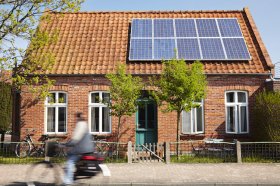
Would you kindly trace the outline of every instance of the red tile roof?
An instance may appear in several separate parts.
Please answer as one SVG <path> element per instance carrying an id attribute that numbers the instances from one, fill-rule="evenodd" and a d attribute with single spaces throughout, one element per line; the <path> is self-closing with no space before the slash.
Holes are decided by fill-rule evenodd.
<path id="1" fill-rule="evenodd" d="M 57 75 L 62 74 L 69 75 L 73 74 L 77 75 L 80 74 L 84 75 L 89 74 L 106 74 L 114 71 L 117 62 L 126 63 L 128 71 L 133 74 L 159 74 L 162 70 L 162 62 L 134 62 L 128 61 L 130 23 L 133 18 L 237 18 L 239 23 L 252 58 L 250 61 L 203 61 L 206 74 L 241 74 L 269 73 L 273 68 L 270 58 L 257 30 L 256 26 L 248 9 L 246 8 L 241 11 L 145 11 L 137 12 L 133 11 L 129 12 L 89 12 L 67 13 L 50 13 L 50 16 L 53 21 L 47 24 L 41 23 L 41 28 L 51 32 L 58 30 L 59 34 L 58 42 L 44 49 L 53 52 L 56 57 L 56 62 L 49 74 Z"/>

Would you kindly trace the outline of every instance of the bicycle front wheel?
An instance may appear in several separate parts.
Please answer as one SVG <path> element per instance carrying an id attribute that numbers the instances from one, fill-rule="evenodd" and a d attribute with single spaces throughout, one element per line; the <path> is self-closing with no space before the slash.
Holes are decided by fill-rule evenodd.
<path id="1" fill-rule="evenodd" d="M 31 186 L 52 185 L 60 185 L 62 182 L 60 175 L 62 174 L 62 170 L 59 165 L 51 163 L 52 162 L 46 161 L 42 161 L 33 164 L 27 169 L 26 176 L 27 186 Z"/>
<path id="2" fill-rule="evenodd" d="M 17 144 L 15 150 L 15 152 L 16 156 L 20 158 L 24 158 L 28 156 L 30 153 L 31 147 L 29 143 L 27 142 L 29 141 L 22 141 L 18 143 Z"/>

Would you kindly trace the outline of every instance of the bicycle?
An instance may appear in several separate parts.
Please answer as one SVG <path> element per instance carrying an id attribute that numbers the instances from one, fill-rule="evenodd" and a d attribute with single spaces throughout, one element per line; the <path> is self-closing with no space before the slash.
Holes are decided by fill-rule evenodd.
<path id="1" fill-rule="evenodd" d="M 57 154 L 58 149 L 64 149 L 66 150 L 72 147 L 68 147 L 64 144 L 60 144 L 53 142 L 48 141 L 46 144 L 46 157 L 44 161 L 37 162 L 32 164 L 27 170 L 25 180 L 27 181 L 27 185 L 30 186 L 55 184 L 56 185 L 60 185 L 62 182 L 61 176 L 63 172 L 61 165 L 50 160 Z M 74 173 L 74 178 L 76 179 L 80 176 L 87 176 L 88 179 L 98 173 L 102 172 L 101 165 L 105 159 L 97 153 L 93 152 L 89 153 L 81 154 L 75 166 L 76 170 Z"/>
<path id="2" fill-rule="evenodd" d="M 117 151 L 116 153 L 116 146 L 115 146 L 116 144 L 112 142 L 107 142 L 106 140 L 102 139 L 98 139 L 94 141 L 96 149 L 97 153 L 98 152 L 105 157 L 109 157 L 110 158 L 116 155 Z"/>
<path id="3" fill-rule="evenodd" d="M 47 185 L 51 185 L 55 184 L 56 185 L 60 185 L 62 182 L 61 177 L 63 170 L 60 164 L 52 162 L 51 159 L 52 157 L 56 156 L 58 149 L 62 149 L 60 148 L 58 143 L 54 141 L 50 142 L 49 141 L 45 143 L 46 151 L 46 155 L 45 160 L 41 161 L 31 164 L 31 165 L 27 170 L 25 178 L 27 186 Z"/>
<path id="4" fill-rule="evenodd" d="M 15 151 L 16 156 L 20 158 L 24 158 L 31 155 L 43 156 L 45 152 L 45 144 L 48 139 L 49 139 L 48 135 L 42 135 L 42 143 L 39 144 L 41 145 L 35 145 L 35 144 L 31 136 L 33 135 L 31 134 L 30 133 L 28 129 L 26 130 L 27 134 L 25 137 L 25 139 L 20 142 L 16 144 Z M 33 132 L 35 132 L 34 128 L 32 131 Z"/>
<path id="5" fill-rule="evenodd" d="M 25 139 L 20 142 L 16 144 L 15 152 L 16 156 L 20 158 L 24 158 L 28 156 L 44 156 L 45 154 L 45 146 L 46 142 L 49 138 L 49 136 L 47 135 L 42 135 L 42 142 L 38 145 L 35 144 L 32 138 L 32 134 L 30 134 L 28 129 L 26 130 L 27 134 L 25 137 Z M 54 156 L 61 157 L 66 157 L 66 153 L 62 150 L 64 149 L 60 149 L 56 152 L 58 153 Z M 31 132 L 35 132 L 34 128 Z M 58 143 L 57 140 L 56 143 Z"/>

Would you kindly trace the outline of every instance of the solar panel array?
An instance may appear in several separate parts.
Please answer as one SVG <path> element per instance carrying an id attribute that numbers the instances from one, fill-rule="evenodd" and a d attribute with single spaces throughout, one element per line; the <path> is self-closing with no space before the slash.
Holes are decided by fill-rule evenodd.
<path id="1" fill-rule="evenodd" d="M 251 58 L 243 36 L 236 18 L 220 18 L 218 19 L 133 19 L 132 22 L 129 58 L 131 60 L 166 60 L 176 58 L 174 59 L 197 60 L 250 60 Z"/>

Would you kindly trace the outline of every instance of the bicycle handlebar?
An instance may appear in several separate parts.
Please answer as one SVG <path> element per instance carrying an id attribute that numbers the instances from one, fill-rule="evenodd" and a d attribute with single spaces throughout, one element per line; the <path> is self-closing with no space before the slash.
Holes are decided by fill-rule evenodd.
<path id="1" fill-rule="evenodd" d="M 26 129 L 27 135 L 31 135 L 28 128 Z M 33 129 L 30 131 L 34 133 L 34 132 L 37 130 Z"/>

